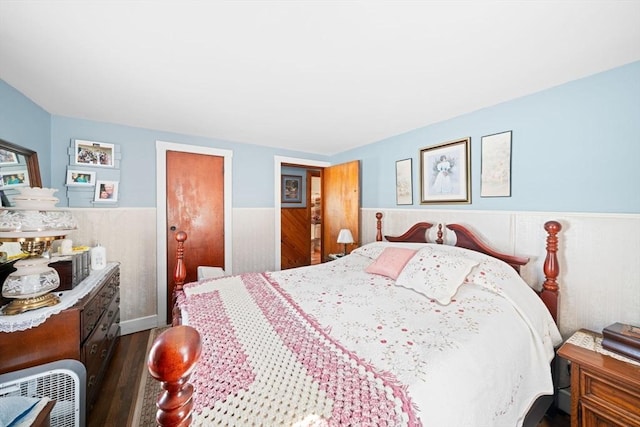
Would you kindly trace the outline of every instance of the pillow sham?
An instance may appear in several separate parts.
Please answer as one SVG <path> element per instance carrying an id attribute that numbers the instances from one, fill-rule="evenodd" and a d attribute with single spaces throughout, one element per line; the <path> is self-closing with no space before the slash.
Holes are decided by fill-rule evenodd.
<path id="1" fill-rule="evenodd" d="M 415 255 L 417 251 L 412 249 L 395 247 L 386 247 L 374 262 L 368 266 L 365 270 L 368 273 L 376 274 L 388 277 L 395 280 L 408 262 Z"/>
<path id="2" fill-rule="evenodd" d="M 417 252 L 413 258 L 409 261 L 397 278 L 396 285 L 411 289 L 430 298 L 435 300 L 442 305 L 448 305 L 473 268 L 480 263 L 476 260 L 461 256 L 444 253 L 433 247 L 425 247 Z"/>

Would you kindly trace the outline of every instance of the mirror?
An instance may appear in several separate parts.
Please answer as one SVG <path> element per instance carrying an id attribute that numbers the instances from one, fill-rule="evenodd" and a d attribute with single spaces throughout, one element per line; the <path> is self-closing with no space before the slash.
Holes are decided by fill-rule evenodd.
<path id="1" fill-rule="evenodd" d="M 3 185 L 7 182 L 14 171 L 18 175 L 25 172 L 24 180 L 29 183 L 29 187 L 42 187 L 42 184 L 37 153 L 34 151 L 1 139 L 0 140 L 0 180 L 2 180 L 0 187 L 0 194 L 2 201 L 2 207 L 7 207 L 11 205 L 4 191 L 10 192 L 15 190 L 11 188 L 11 184 Z M 14 252 L 19 251 L 19 244 L 15 243 L 3 243 L 4 247 L 0 249 L 0 289 L 5 277 L 13 270 L 13 264 L 16 260 L 10 261 L 6 261 L 7 249 Z M 0 306 L 7 302 L 4 298 L 0 296 Z M 17 246 L 10 249 L 11 245 Z M 5 175 L 7 175 L 7 179 L 5 180 Z"/>
<path id="2" fill-rule="evenodd" d="M 31 187 L 42 187 L 42 184 L 38 160 L 37 152 L 0 139 L 0 176 L 2 193 L 11 189 L 12 185 L 16 187 L 27 184 Z M 6 196 L 3 194 L 2 206 L 8 206 Z"/>

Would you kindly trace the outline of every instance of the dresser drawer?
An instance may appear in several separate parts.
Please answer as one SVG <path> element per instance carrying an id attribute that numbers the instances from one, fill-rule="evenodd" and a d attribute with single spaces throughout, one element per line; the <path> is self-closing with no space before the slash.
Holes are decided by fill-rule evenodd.
<path id="1" fill-rule="evenodd" d="M 98 294 L 91 299 L 84 308 L 81 313 L 81 320 L 80 318 L 82 332 L 81 341 L 84 342 L 89 336 L 95 328 L 98 321 L 103 313 L 103 300 L 100 294 Z"/>

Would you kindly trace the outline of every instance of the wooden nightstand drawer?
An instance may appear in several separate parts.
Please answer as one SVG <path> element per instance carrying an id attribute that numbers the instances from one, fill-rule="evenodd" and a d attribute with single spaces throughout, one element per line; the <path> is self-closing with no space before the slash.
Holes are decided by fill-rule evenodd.
<path id="1" fill-rule="evenodd" d="M 597 372 L 581 369 L 580 372 L 580 396 L 583 401 L 610 408 L 616 408 L 616 412 L 623 414 L 628 418 L 635 418 L 640 425 L 640 390 L 628 387 L 624 384 L 618 382 L 614 382 Z"/>

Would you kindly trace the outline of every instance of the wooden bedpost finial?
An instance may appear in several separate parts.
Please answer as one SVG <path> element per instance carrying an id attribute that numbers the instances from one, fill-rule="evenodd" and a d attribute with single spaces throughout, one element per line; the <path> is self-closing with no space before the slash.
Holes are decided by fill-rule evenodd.
<path id="1" fill-rule="evenodd" d="M 201 339 L 198 331 L 189 326 L 176 326 L 168 329 L 159 335 L 155 340 L 148 355 L 147 364 L 150 375 L 160 382 L 163 390 L 157 402 L 156 420 L 159 426 L 187 426 L 191 424 L 191 413 L 193 406 L 192 396 L 194 389 L 188 380 L 200 357 L 201 351 Z"/>
<path id="2" fill-rule="evenodd" d="M 376 215 L 377 222 L 377 226 L 376 241 L 382 241 L 382 230 L 381 232 L 382 224 L 381 220 L 383 216 L 384 215 L 380 212 L 377 212 Z"/>
<path id="3" fill-rule="evenodd" d="M 443 228 L 442 223 L 439 223 L 438 226 L 436 243 L 441 245 L 444 243 L 443 234 Z"/>
<path id="4" fill-rule="evenodd" d="M 562 228 L 561 224 L 556 221 L 548 221 L 543 225 L 548 234 L 546 239 L 547 243 L 546 249 L 547 253 L 543 267 L 545 276 L 545 280 L 542 286 L 541 297 L 549 309 L 554 319 L 557 323 L 557 304 L 559 296 L 558 291 L 559 287 L 557 283 L 557 278 L 559 274 L 559 269 L 557 257 L 558 245 L 558 239 L 557 235 Z"/>

